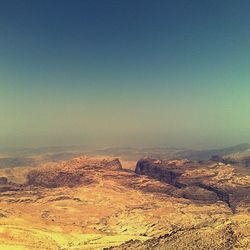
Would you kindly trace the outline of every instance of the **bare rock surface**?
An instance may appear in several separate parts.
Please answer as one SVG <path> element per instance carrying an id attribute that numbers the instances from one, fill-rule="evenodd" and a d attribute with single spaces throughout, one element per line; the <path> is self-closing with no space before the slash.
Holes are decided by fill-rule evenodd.
<path id="1" fill-rule="evenodd" d="M 250 249 L 250 219 L 248 201 L 246 196 L 249 186 L 248 176 L 240 176 L 233 166 L 212 162 L 193 162 L 185 160 L 168 161 L 145 159 L 138 162 L 136 172 L 123 169 L 118 159 L 112 158 L 97 158 L 79 157 L 68 161 L 50 166 L 39 167 L 28 171 L 26 183 L 20 184 L 3 181 L 0 185 L 0 249 L 35 249 L 39 250 L 50 249 L 78 250 L 83 249 L 146 249 L 221 249 Z M 228 195 L 230 206 L 224 198 L 224 194 Z M 231 204 L 235 204 L 233 210 Z"/>
<path id="2" fill-rule="evenodd" d="M 95 180 L 91 176 L 102 170 L 120 170 L 122 169 L 120 161 L 117 159 L 111 159 L 113 160 L 105 159 L 99 160 L 94 158 L 81 157 L 53 166 L 47 166 L 37 169 L 30 171 L 27 176 L 28 181 L 27 184 L 30 185 L 47 187 L 51 188 L 55 187 L 66 186 L 72 187 L 83 183 L 87 183 L 89 184 Z"/>
<path id="3" fill-rule="evenodd" d="M 8 183 L 8 179 L 5 177 L 0 177 L 0 185 L 6 185 Z"/>
<path id="4" fill-rule="evenodd" d="M 204 201 L 210 201 L 212 202 L 220 200 L 226 203 L 231 208 L 233 212 L 240 209 L 249 209 L 250 203 L 250 176 L 240 175 L 236 170 L 233 165 L 227 164 L 220 162 L 209 161 L 205 162 L 198 162 L 187 160 L 174 160 L 170 161 L 147 159 L 138 161 L 135 172 L 138 174 L 150 176 L 158 180 L 171 184 L 179 189 L 179 193 L 185 198 Z"/>

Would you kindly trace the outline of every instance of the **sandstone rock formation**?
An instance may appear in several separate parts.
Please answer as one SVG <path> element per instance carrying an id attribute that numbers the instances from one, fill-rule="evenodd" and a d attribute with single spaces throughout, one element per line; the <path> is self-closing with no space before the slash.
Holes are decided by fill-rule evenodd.
<path id="1" fill-rule="evenodd" d="M 8 180 L 6 177 L 0 177 L 0 185 L 4 185 L 7 184 Z"/>
<path id="2" fill-rule="evenodd" d="M 150 176 L 158 180 L 159 180 L 170 184 L 180 189 L 178 193 L 182 195 L 182 197 L 198 200 L 214 202 L 220 200 L 226 203 L 231 208 L 233 212 L 238 209 L 244 209 L 249 210 L 250 204 L 250 176 L 242 176 L 237 173 L 232 165 L 219 162 L 214 163 L 213 161 L 204 162 L 202 163 L 188 160 L 162 161 L 150 159 L 144 159 L 139 161 L 138 162 L 135 171 L 136 173 Z"/>
<path id="3" fill-rule="evenodd" d="M 248 196 L 250 183 L 249 176 L 242 176 L 233 165 L 228 165 L 212 161 L 202 163 L 185 160 L 177 160 L 169 161 L 146 159 L 140 160 L 136 167 L 136 172 L 122 169 L 119 159 L 109 158 L 110 159 L 80 157 L 63 163 L 36 168 L 28 171 L 26 184 L 16 184 L 5 179 L 0 184 L 0 249 L 31 249 L 44 250 L 65 249 L 69 250 L 82 249 L 94 250 L 103 249 L 136 249 L 141 250 L 156 249 L 160 250 L 167 249 L 209 249 L 213 250 L 250 249 L 250 218 Z"/>
<path id="4" fill-rule="evenodd" d="M 88 184 L 94 181 L 91 176 L 96 174 L 99 170 L 120 170 L 122 169 L 120 161 L 117 159 L 108 160 L 110 159 L 97 160 L 99 159 L 80 157 L 74 159 L 67 162 L 64 162 L 55 166 L 47 166 L 37 169 L 30 171 L 27 176 L 28 181 L 27 182 L 28 185 L 41 186 L 51 188 L 67 186 L 71 187 L 86 183 Z"/>

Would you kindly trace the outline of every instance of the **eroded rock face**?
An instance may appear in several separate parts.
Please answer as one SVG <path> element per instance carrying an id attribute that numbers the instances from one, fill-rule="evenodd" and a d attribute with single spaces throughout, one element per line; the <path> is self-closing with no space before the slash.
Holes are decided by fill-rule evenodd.
<path id="1" fill-rule="evenodd" d="M 117 159 L 100 159 L 92 158 L 81 157 L 50 167 L 46 166 L 41 168 L 30 171 L 27 176 L 28 181 L 27 182 L 28 185 L 41 186 L 51 188 L 68 186 L 69 187 L 73 187 L 82 184 L 90 184 L 96 181 L 92 177 L 100 171 L 107 170 L 121 170 L 122 168 L 120 161 Z"/>
<path id="2" fill-rule="evenodd" d="M 140 250 L 146 250 L 150 249 L 159 250 L 174 250 L 185 249 L 190 250 L 201 249 L 208 250 L 206 249 L 217 250 L 246 249 L 249 249 L 249 243 L 244 240 L 244 236 L 242 239 L 236 225 L 227 223 L 218 227 L 213 227 L 207 226 L 200 228 L 198 227 L 191 230 L 186 230 L 174 231 L 170 233 L 157 238 L 151 239 L 144 242 L 141 242 L 137 240 L 131 240 L 119 246 L 115 247 L 107 248 L 107 250 L 131 250 L 135 249 Z"/>
<path id="3" fill-rule="evenodd" d="M 0 177 L 0 185 L 6 185 L 8 183 L 8 179 L 5 177 Z"/>
<path id="4" fill-rule="evenodd" d="M 10 246 L 19 246 L 25 249 L 117 249 L 142 249 L 146 250 L 151 249 L 168 250 L 177 249 L 227 249 L 250 249 L 249 231 L 250 227 L 250 216 L 247 210 L 247 201 L 245 197 L 240 202 L 237 198 L 246 193 L 241 191 L 249 186 L 248 176 L 242 177 L 236 175 L 233 167 L 214 162 L 200 163 L 183 160 L 179 161 L 141 160 L 137 165 L 136 172 L 123 170 L 118 159 L 105 159 L 80 157 L 63 163 L 44 167 L 40 167 L 28 172 L 28 183 L 18 185 L 10 181 L 5 185 L 0 185 L 0 213 L 0 249 L 6 249 Z M 238 207 L 233 214 L 227 203 L 223 200 L 224 196 L 232 203 L 235 198 Z M 235 193 L 232 197 L 230 188 L 234 188 Z"/>
<path id="5" fill-rule="evenodd" d="M 220 200 L 228 204 L 228 205 L 234 212 L 238 209 L 248 209 L 250 202 L 250 176 L 241 176 L 236 172 L 234 166 L 220 162 L 209 161 L 201 163 L 187 160 L 163 161 L 148 159 L 144 159 L 139 161 L 138 162 L 135 171 L 137 174 L 150 176 L 156 179 L 170 184 L 180 189 L 178 193 L 182 195 L 182 197 L 195 200 L 209 201 L 214 202 Z"/>
<path id="6" fill-rule="evenodd" d="M 146 160 L 141 160 L 137 163 L 135 171 L 138 174 L 147 175 L 156 178 L 157 180 L 164 181 L 168 183 L 177 187 L 181 187 L 182 185 L 181 183 L 177 182 L 178 177 L 182 175 L 184 171 L 184 166 L 188 166 L 189 163 L 190 165 L 190 161 L 186 160 L 176 161 L 168 161 L 166 165 L 170 167 L 168 168 L 162 164 L 162 161 L 158 160 L 152 160 L 148 159 Z"/>
<path id="7" fill-rule="evenodd" d="M 214 202 L 219 201 L 219 198 L 216 193 L 194 185 L 192 186 L 188 186 L 181 189 L 181 194 L 183 198 L 187 198 L 187 199 L 205 201 L 210 202 Z"/>

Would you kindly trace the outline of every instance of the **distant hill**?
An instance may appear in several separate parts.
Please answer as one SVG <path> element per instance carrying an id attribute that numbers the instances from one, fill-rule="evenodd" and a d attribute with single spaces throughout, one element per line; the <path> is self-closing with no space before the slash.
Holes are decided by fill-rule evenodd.
<path id="1" fill-rule="evenodd" d="M 61 147 L 56 147 L 21 149 L 8 149 L 0 150 L 0 168 L 18 167 L 27 166 L 36 166 L 51 162 L 59 162 L 71 159 L 82 155 L 93 156 L 105 156 L 118 157 L 126 161 L 136 161 L 141 158 L 170 159 L 168 160 L 177 159 L 204 160 L 209 160 L 212 156 L 217 155 L 224 158 L 228 158 L 235 161 L 250 162 L 250 144 L 241 144 L 234 146 L 220 149 L 204 150 L 193 150 L 181 148 L 165 147 L 140 148 L 130 147 L 119 147 L 96 149 L 89 149 L 86 147 L 79 146 Z"/>
<path id="2" fill-rule="evenodd" d="M 250 144 L 241 144 L 234 146 L 220 149 L 204 150 L 189 150 L 181 152 L 178 155 L 177 153 L 177 158 L 186 158 L 196 160 L 206 160 L 210 158 L 214 155 L 218 155 L 222 157 L 225 157 L 229 155 L 240 154 L 248 150 L 250 150 Z"/>
<path id="3" fill-rule="evenodd" d="M 241 144 L 234 146 L 220 149 L 204 150 L 193 150 L 180 148 L 164 147 L 144 148 L 140 149 L 136 148 L 111 148 L 96 150 L 90 153 L 94 154 L 118 156 L 131 159 L 132 160 L 136 160 L 140 158 L 144 158 L 149 157 L 147 158 L 168 159 L 182 159 L 184 158 L 192 160 L 209 160 L 212 156 L 217 155 L 222 157 L 231 156 L 235 155 L 239 157 L 244 155 L 246 156 L 250 156 L 250 144 Z"/>

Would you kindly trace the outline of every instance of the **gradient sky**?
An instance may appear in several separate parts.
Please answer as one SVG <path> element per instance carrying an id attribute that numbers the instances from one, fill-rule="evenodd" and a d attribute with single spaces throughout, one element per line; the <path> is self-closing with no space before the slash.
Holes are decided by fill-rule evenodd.
<path id="1" fill-rule="evenodd" d="M 66 0 L 0 0 L 0 146 L 94 145 L 99 146 L 169 146 L 197 148 L 221 147 L 244 142 L 250 142 L 250 0 L 192 0 L 174 1 L 160 0 Z"/>

